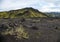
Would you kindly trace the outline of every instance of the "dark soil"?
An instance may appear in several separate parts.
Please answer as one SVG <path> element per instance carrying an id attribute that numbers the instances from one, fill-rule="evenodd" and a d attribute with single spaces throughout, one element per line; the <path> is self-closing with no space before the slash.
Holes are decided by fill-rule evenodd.
<path id="1" fill-rule="evenodd" d="M 15 35 L 1 35 L 0 33 L 0 42 L 60 42 L 60 19 L 56 18 L 58 19 L 54 18 L 32 18 L 30 19 L 0 19 L 0 32 L 5 31 L 9 26 L 13 28 L 15 28 L 19 26 L 20 24 L 23 25 L 28 32 L 30 36 L 28 39 L 23 39 L 25 38 L 21 39 L 17 39 L 13 36 Z M 36 36 L 38 35 L 38 39 Z M 38 34 L 39 32 L 41 34 Z"/>

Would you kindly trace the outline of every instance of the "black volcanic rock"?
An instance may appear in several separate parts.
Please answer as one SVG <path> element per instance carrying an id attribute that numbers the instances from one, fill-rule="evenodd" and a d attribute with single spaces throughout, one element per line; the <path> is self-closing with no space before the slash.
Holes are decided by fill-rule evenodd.
<path id="1" fill-rule="evenodd" d="M 0 40 L 2 42 L 6 41 L 6 42 L 59 42 L 60 40 L 59 39 L 60 39 L 60 28 L 59 27 L 60 27 L 60 19 L 54 19 L 54 18 L 52 18 L 53 20 L 50 19 L 50 18 L 39 18 L 37 19 L 36 17 L 35 19 L 29 18 L 29 19 L 25 19 L 25 21 L 21 22 L 21 19 L 2 19 L 0 20 L 0 27 L 2 27 L 2 31 L 0 31 Z M 19 31 L 20 29 L 17 28 L 23 28 L 22 32 L 24 30 L 26 30 L 23 33 L 26 33 L 27 31 L 28 35 L 25 36 L 25 39 L 23 35 L 22 38 L 18 38 L 16 37 L 17 35 L 16 34 L 19 34 L 20 35 L 21 32 Z M 8 34 L 5 34 L 6 31 L 5 29 L 8 27 L 9 30 L 9 27 L 12 27 L 10 28 L 10 31 L 7 32 Z M 19 31 L 19 33 L 15 31 L 13 31 L 13 33 L 12 33 L 12 31 L 11 31 L 13 29 L 13 30 L 16 30 Z M 14 35 L 11 35 L 9 34 L 10 32 L 11 31 L 11 34 L 14 34 Z M 26 37 L 27 36 L 29 35 L 29 37 Z M 11 23 L 10 25 L 9 23 Z M 5 31 L 4 33 L 3 31 Z M 57 21 L 54 21 L 57 20 Z M 5 20 L 3 21 L 3 20 Z M 33 23 L 34 22 L 34 23 Z M 3 23 L 4 23 L 4 24 Z M 7 24 L 7 25 L 6 24 Z M 3 26 L 2 25 L 3 25 Z M 7 26 L 7 27 L 6 26 Z M 8 26 L 9 26 L 9 27 Z M 0 29 L 1 29 L 1 28 Z M 8 32 L 9 32 L 9 33 Z M 24 35 L 25 35 L 25 34 Z M 18 36 L 19 37 L 19 36 Z M 2 41 L 3 40 L 3 41 Z"/>

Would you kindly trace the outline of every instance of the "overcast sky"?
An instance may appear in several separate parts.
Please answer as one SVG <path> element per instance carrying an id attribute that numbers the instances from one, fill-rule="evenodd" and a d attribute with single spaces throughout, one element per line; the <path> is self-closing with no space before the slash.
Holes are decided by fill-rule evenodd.
<path id="1" fill-rule="evenodd" d="M 19 9 L 27 7 L 32 7 L 39 10 L 39 11 L 46 12 L 60 12 L 60 0 L 0 0 L 0 11 L 5 11 L 12 10 Z"/>

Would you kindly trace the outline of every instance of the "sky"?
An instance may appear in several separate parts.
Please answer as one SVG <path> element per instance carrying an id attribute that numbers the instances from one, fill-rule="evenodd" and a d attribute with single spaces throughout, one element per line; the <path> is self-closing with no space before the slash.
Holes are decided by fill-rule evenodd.
<path id="1" fill-rule="evenodd" d="M 37 9 L 42 12 L 60 12 L 60 0 L 0 0 L 0 11 L 6 11 L 19 9 L 27 7 L 31 7 Z"/>

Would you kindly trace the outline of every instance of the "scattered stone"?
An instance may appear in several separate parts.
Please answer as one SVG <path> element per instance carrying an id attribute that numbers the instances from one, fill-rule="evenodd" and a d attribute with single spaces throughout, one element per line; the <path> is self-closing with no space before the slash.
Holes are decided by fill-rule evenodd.
<path id="1" fill-rule="evenodd" d="M 24 22 L 26 20 L 23 18 L 22 17 L 21 22 Z"/>
<path id="2" fill-rule="evenodd" d="M 34 26 L 30 27 L 34 30 L 38 30 L 38 27 Z"/>
<path id="3" fill-rule="evenodd" d="M 54 28 L 57 29 L 58 29 L 58 27 Z"/>

